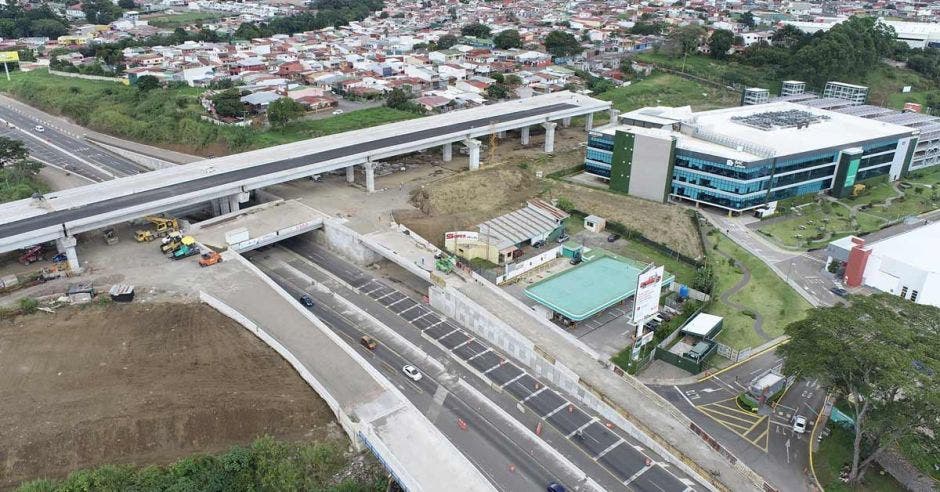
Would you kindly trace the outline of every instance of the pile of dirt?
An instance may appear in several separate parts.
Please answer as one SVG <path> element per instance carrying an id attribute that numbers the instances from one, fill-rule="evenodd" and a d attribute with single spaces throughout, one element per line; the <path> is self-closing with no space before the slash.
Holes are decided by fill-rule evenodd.
<path id="1" fill-rule="evenodd" d="M 343 438 L 329 408 L 280 356 L 239 325 L 202 304 L 131 304 L 62 309 L 54 314 L 40 313 L 0 322 L 0 489 L 9 488 L 20 482 L 41 477 L 62 477 L 72 470 L 108 463 L 163 464 L 196 452 L 215 453 L 266 434 L 286 440 Z"/>

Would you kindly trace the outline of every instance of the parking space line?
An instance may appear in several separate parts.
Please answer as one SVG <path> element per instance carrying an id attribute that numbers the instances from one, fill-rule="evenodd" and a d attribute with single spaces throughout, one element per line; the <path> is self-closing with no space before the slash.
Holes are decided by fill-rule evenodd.
<path id="1" fill-rule="evenodd" d="M 618 436 L 618 440 L 607 448 L 602 451 L 593 459 L 597 460 L 601 459 L 605 455 L 621 444 L 627 442 L 623 439 Z"/>
<path id="2" fill-rule="evenodd" d="M 525 403 L 526 402 L 530 399 L 537 396 L 538 395 L 547 389 L 547 387 L 546 386 L 542 386 L 542 387 L 534 392 L 530 393 L 530 395 L 525 398 L 521 401 L 521 403 Z"/>
<path id="3" fill-rule="evenodd" d="M 652 463 L 650 466 L 645 466 L 629 478 L 623 482 L 624 486 L 627 486 L 641 476 L 641 475 L 654 466 Z"/>
<path id="4" fill-rule="evenodd" d="M 495 369 L 500 367 L 503 365 L 502 362 L 500 362 L 483 372 L 484 375 L 487 374 Z"/>
<path id="5" fill-rule="evenodd" d="M 456 350 L 465 345 L 475 340 L 474 338 L 468 338 L 467 340 L 457 345 L 451 349 L 452 352 L 456 351 Z"/>
<path id="6" fill-rule="evenodd" d="M 429 310 L 423 314 L 411 320 L 410 323 L 414 323 L 418 320 L 423 318 L 431 314 L 433 314 L 433 311 Z"/>
<path id="7" fill-rule="evenodd" d="M 481 356 L 487 353 L 492 351 L 492 349 L 486 346 L 485 350 L 474 355 L 468 359 L 467 360 L 468 363 L 476 358 Z"/>
<path id="8" fill-rule="evenodd" d="M 526 372 L 522 372 L 522 373 L 503 384 L 501 387 L 504 388 L 510 384 L 511 384 L 518 380 L 527 375 L 527 373 Z"/>
<path id="9" fill-rule="evenodd" d="M 429 330 L 445 322 L 444 318 L 443 320 L 442 318 L 441 320 L 425 328 L 425 332 L 427 330 Z"/>
<path id="10" fill-rule="evenodd" d="M 390 311 L 391 309 L 391 307 L 405 300 L 408 300 L 408 297 L 406 296 L 401 299 L 398 300 L 391 303 L 386 306 Z M 396 314 L 401 314 L 397 312 L 396 312 Z"/>
<path id="11" fill-rule="evenodd" d="M 458 329 L 455 329 L 450 332 L 447 333 L 438 338 L 437 340 L 441 340 L 459 331 L 460 331 L 459 327 Z"/>
<path id="12" fill-rule="evenodd" d="M 576 429 L 566 436 L 569 440 L 571 438 L 579 432 L 583 431 L 583 430 L 597 421 L 596 417 L 591 417 L 591 419 L 580 427 Z M 546 418 L 548 417 L 547 415 Z"/>
<path id="13" fill-rule="evenodd" d="M 401 316 L 406 312 L 411 310 L 412 309 L 420 307 L 420 305 L 419 304 L 415 304 L 397 313 L 400 317 Z M 412 323 L 415 320 L 411 320 Z"/>
<path id="14" fill-rule="evenodd" d="M 569 402 L 565 401 L 564 403 L 557 408 L 542 417 L 543 419 L 547 419 L 556 413 L 569 406 Z"/>
<path id="15" fill-rule="evenodd" d="M 399 293 L 396 290 L 392 289 L 392 291 L 380 297 L 376 298 L 375 297 L 375 301 L 380 301 L 380 300 L 390 296 L 393 294 Z"/>

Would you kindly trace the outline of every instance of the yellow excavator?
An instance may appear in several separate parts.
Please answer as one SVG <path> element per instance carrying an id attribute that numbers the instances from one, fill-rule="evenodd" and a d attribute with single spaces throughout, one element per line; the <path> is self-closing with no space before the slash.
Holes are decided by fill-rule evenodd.
<path id="1" fill-rule="evenodd" d="M 135 238 L 137 242 L 149 242 L 154 240 L 159 237 L 168 235 L 179 230 L 179 225 L 177 219 L 158 216 L 148 216 L 144 219 L 155 226 L 155 230 L 151 229 L 143 230 L 137 230 L 135 234 Z"/>

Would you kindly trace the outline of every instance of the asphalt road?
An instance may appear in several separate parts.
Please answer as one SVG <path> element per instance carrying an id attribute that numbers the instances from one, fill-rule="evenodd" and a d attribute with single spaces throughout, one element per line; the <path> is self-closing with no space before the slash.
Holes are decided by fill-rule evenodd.
<path id="1" fill-rule="evenodd" d="M 736 398 L 753 379 L 774 368 L 779 369 L 782 363 L 773 350 L 769 350 L 738 366 L 699 382 L 678 386 L 663 386 L 653 385 L 649 387 L 668 400 L 746 464 L 781 490 L 811 490 L 812 483 L 807 473 L 809 465 L 809 441 L 813 425 L 825 399 L 825 392 L 816 381 L 798 380 L 793 383 L 776 405 L 762 407 L 757 415 L 741 408 L 736 402 Z M 808 425 L 805 434 L 793 432 L 793 421 L 797 415 L 806 417 Z"/>
<path id="2" fill-rule="evenodd" d="M 0 106 L 0 132 L 3 136 L 19 140 L 25 143 L 29 149 L 31 156 L 49 165 L 86 177 L 91 181 L 98 182 L 149 171 L 149 169 L 134 162 L 85 142 L 81 137 L 57 128 L 45 114 L 38 110 L 21 111 L 12 107 Z M 34 129 L 38 125 L 45 127 L 43 132 L 38 132 Z M 14 127 L 10 127 L 8 123 L 12 123 Z"/>
<path id="3" fill-rule="evenodd" d="M 570 104 L 555 104 L 553 105 L 505 114 L 489 118 L 483 118 L 435 128 L 363 142 L 343 147 L 223 173 L 216 173 L 197 179 L 101 201 L 70 209 L 51 212 L 38 216 L 0 224 L 0 238 L 5 238 L 39 229 L 58 225 L 71 221 L 94 216 L 136 205 L 147 203 L 229 183 L 275 173 L 321 162 L 348 155 L 372 151 L 399 144 L 487 126 L 491 124 L 534 116 L 576 107 Z"/>
<path id="4" fill-rule="evenodd" d="M 463 361 L 452 366 L 468 381 L 476 381 L 481 392 L 531 429 L 540 429 L 542 438 L 607 490 L 624 489 L 646 491 L 703 490 L 671 466 L 663 464 L 662 458 L 642 446 L 618 428 L 612 426 L 590 410 L 570 401 L 548 383 L 528 373 L 511 359 L 459 327 L 457 323 L 435 312 L 425 304 L 406 295 L 402 290 L 365 272 L 315 244 L 293 239 L 285 244 L 291 250 L 353 286 L 361 297 L 355 302 L 401 335 L 410 340 L 442 363 Z M 292 262 L 292 266 L 313 277 L 317 274 L 299 262 Z"/>

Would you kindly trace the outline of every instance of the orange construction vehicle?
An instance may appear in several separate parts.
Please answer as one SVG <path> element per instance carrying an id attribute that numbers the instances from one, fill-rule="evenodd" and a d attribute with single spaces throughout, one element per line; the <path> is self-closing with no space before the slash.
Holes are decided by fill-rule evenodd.
<path id="1" fill-rule="evenodd" d="M 222 262 L 222 258 L 220 254 L 214 251 L 207 252 L 209 253 L 204 253 L 199 261 L 199 265 L 202 267 L 205 267 L 213 265 L 217 263 Z"/>

